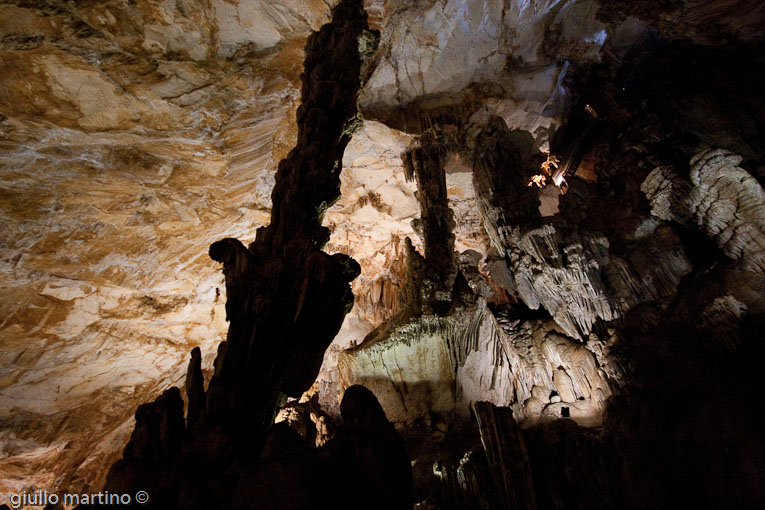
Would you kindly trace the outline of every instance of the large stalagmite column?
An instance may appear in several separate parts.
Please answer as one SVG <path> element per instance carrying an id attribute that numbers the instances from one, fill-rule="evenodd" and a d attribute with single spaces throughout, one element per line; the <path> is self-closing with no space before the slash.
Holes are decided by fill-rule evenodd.
<path id="1" fill-rule="evenodd" d="M 183 404 L 175 387 L 154 403 L 142 405 L 137 414 L 136 426 L 123 459 L 111 468 L 106 489 L 114 492 L 149 491 L 157 508 L 229 508 L 232 488 L 243 467 L 257 461 L 282 396 L 298 396 L 310 387 L 318 373 L 325 352 L 354 303 L 349 283 L 361 272 L 358 263 L 344 254 L 329 255 L 321 250 L 329 238 L 329 230 L 321 225 L 324 212 L 339 196 L 343 152 L 358 122 L 356 104 L 365 60 L 376 45 L 376 35 L 368 31 L 361 0 L 344 0 L 333 9 L 333 21 L 307 39 L 301 105 L 297 113 L 298 139 L 296 147 L 280 163 L 272 196 L 273 207 L 270 226 L 259 229 L 256 240 L 247 248 L 239 240 L 228 238 L 212 244 L 209 251 L 210 257 L 223 264 L 227 291 L 226 312 L 230 325 L 226 341 L 220 345 L 214 374 L 206 394 L 202 393 L 198 363 L 191 362 L 187 387 L 191 411 L 184 431 Z M 167 423 L 181 424 L 168 430 Z"/>
<path id="2" fill-rule="evenodd" d="M 270 226 L 259 229 L 256 241 L 246 248 L 237 240 L 225 239 L 210 246 L 210 257 L 224 264 L 228 297 L 226 306 L 230 329 L 208 392 L 206 409 L 200 420 L 224 424 L 234 435 L 242 422 L 263 432 L 271 423 L 281 395 L 298 396 L 310 387 L 318 372 L 326 349 L 336 334 L 354 301 L 349 284 L 359 273 L 358 263 L 341 253 L 331 256 L 320 250 L 329 238 L 329 229 L 320 225 L 324 212 L 339 196 L 342 155 L 356 124 L 356 97 L 361 82 L 363 41 L 372 36 L 366 30 L 366 15 L 360 2 L 345 1 L 334 9 L 334 21 L 310 37 L 307 44 L 301 103 L 298 113 L 298 144 L 279 165 L 272 197 L 273 206 Z"/>

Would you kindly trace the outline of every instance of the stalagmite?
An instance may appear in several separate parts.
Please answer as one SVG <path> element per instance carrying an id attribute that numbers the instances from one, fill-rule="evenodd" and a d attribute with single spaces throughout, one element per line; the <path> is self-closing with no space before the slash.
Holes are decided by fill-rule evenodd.
<path id="1" fill-rule="evenodd" d="M 0 1 L 0 388 L 0 508 L 24 506 L 23 496 L 82 494 L 73 504 L 92 509 L 100 491 L 123 497 L 149 496 L 147 509 L 402 510 L 765 508 L 762 369 L 765 316 L 765 135 L 764 3 L 756 0 L 450 0 L 409 2 L 380 0 L 32 1 Z"/>
<path id="2" fill-rule="evenodd" d="M 263 448 L 279 404 L 284 395 L 296 397 L 309 388 L 317 376 L 325 351 L 354 302 L 349 284 L 359 273 L 358 263 L 344 254 L 328 255 L 320 250 L 329 238 L 329 230 L 320 224 L 325 210 L 339 195 L 339 173 L 343 152 L 357 123 L 355 103 L 366 55 L 360 54 L 361 40 L 374 45 L 375 35 L 366 29 L 366 15 L 359 2 L 344 1 L 333 10 L 333 22 L 308 38 L 301 104 L 297 116 L 299 130 L 297 145 L 280 164 L 272 197 L 272 220 L 270 226 L 259 229 L 256 240 L 247 247 L 234 238 L 211 244 L 210 257 L 223 264 L 227 292 L 226 315 L 230 324 L 225 346 L 219 350 L 203 409 L 199 412 L 200 388 L 199 351 L 193 353 L 187 381 L 189 389 L 189 432 L 154 430 L 159 425 L 139 419 L 133 442 L 140 441 L 144 430 L 172 442 L 173 447 L 154 449 L 150 465 L 141 456 L 132 453 L 110 470 L 109 487 L 126 492 L 141 488 L 149 491 L 164 508 L 240 507 L 242 501 L 236 493 L 221 493 L 214 488 L 228 476 L 226 467 L 252 462 Z M 182 420 L 182 405 L 168 410 L 167 421 Z M 159 407 L 162 400 L 146 406 Z M 312 505 L 310 497 L 301 504 Z"/>

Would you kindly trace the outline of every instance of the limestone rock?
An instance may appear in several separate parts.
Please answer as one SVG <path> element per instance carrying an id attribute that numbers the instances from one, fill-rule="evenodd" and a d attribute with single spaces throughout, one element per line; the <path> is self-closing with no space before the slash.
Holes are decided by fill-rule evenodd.
<path id="1" fill-rule="evenodd" d="M 699 318 L 699 329 L 711 333 L 716 341 L 710 342 L 709 349 L 721 353 L 737 351 L 740 347 L 741 339 L 738 331 L 742 317 L 746 315 L 748 310 L 746 305 L 730 295 L 726 295 L 717 298 L 702 311 Z"/>
<path id="2" fill-rule="evenodd" d="M 242 474 L 233 492 L 231 508 L 236 509 L 252 508 L 252 502 L 257 501 L 261 507 L 272 509 L 309 509 L 318 504 L 329 504 L 328 497 L 321 494 L 322 485 L 325 481 L 327 466 L 323 465 L 315 450 L 306 445 L 298 434 L 285 423 L 275 425 L 270 431 L 260 460 Z"/>
<path id="3" fill-rule="evenodd" d="M 568 66 L 559 63 L 558 54 L 575 61 L 597 60 L 599 49 L 607 37 L 606 27 L 594 19 L 597 3 L 589 1 L 556 2 L 543 0 L 530 2 L 503 2 L 489 0 L 474 2 L 447 1 L 443 4 L 411 4 L 390 12 L 382 37 L 380 61 L 364 90 L 360 107 L 368 116 L 384 119 L 391 124 L 419 130 L 429 116 L 449 118 L 455 113 L 448 108 L 459 103 L 471 113 L 479 107 L 482 99 L 499 97 L 498 83 L 509 82 L 511 110 L 520 110 L 517 115 L 507 112 L 519 122 L 512 127 L 528 129 L 535 125 L 551 126 L 545 110 L 559 110 L 561 106 L 560 82 Z M 422 119 L 400 114 L 405 107 L 422 113 Z M 508 67 L 516 69 L 518 73 L 508 73 Z"/>
<path id="4" fill-rule="evenodd" d="M 696 155 L 691 161 L 690 183 L 681 179 L 669 169 L 662 167 L 655 169 L 646 179 L 641 188 L 651 202 L 653 214 L 658 217 L 698 228 L 724 252 L 727 257 L 741 262 L 745 269 L 759 273 L 765 272 L 765 194 L 761 185 L 748 172 L 737 166 L 743 159 L 724 150 L 709 150 Z"/>
<path id="5" fill-rule="evenodd" d="M 134 492 L 138 490 L 146 490 L 153 498 L 153 504 L 173 505 L 174 496 L 160 473 L 172 467 L 185 435 L 185 426 L 183 418 L 183 403 L 178 389 L 173 386 L 153 402 L 141 405 L 136 412 L 136 426 L 123 453 L 123 458 L 114 464 L 107 475 L 105 490 L 115 493 Z"/>
<path id="6" fill-rule="evenodd" d="M 601 269 L 608 259 L 608 240 L 602 236 L 593 235 L 578 239 L 565 240 L 555 227 L 548 225 L 521 233 L 512 240 L 509 258 L 511 266 L 515 272 L 515 282 L 520 296 L 530 308 L 545 307 L 569 336 L 579 338 L 588 334 L 597 320 L 612 321 L 618 314 L 608 295 L 601 276 Z"/>
<path id="7" fill-rule="evenodd" d="M 385 412 L 373 393 L 361 386 L 354 385 L 346 389 L 341 405 L 343 424 L 334 438 L 323 447 L 334 457 L 339 460 L 350 495 L 349 500 L 356 502 L 361 498 L 371 498 L 369 505 L 373 508 L 409 509 L 412 505 L 411 466 L 403 440 L 388 420 Z"/>
<path id="8" fill-rule="evenodd" d="M 285 421 L 273 426 L 269 432 L 265 446 L 259 458 L 243 471 L 234 490 L 231 508 L 242 509 L 251 508 L 254 501 L 262 508 L 275 509 L 304 509 L 332 507 L 347 510 L 357 507 L 359 501 L 369 499 L 368 506 L 375 509 L 405 509 L 412 508 L 411 468 L 403 440 L 387 420 L 384 412 L 372 393 L 360 386 L 347 388 L 341 405 L 343 421 L 335 436 L 320 448 L 309 446 Z"/>
<path id="9" fill-rule="evenodd" d="M 237 19 L 214 15 L 214 6 L 197 2 L 68 2 L 6 2 L 0 6 L 0 175 L 0 242 L 5 254 L 0 260 L 2 372 L 0 421 L 10 453 L 0 459 L 1 492 L 13 491 L 17 480 L 51 490 L 64 480 L 72 492 L 97 490 L 129 438 L 136 407 L 182 381 L 190 348 L 200 346 L 203 371 L 211 370 L 217 344 L 225 338 L 225 288 L 222 276 L 204 255 L 208 244 L 220 237 L 254 238 L 257 227 L 267 223 L 275 164 L 295 142 L 294 112 L 299 96 L 299 76 L 305 37 L 328 18 L 329 10 L 324 1 L 291 3 L 282 10 L 271 2 L 259 22 L 276 28 L 282 44 L 257 53 L 244 37 L 229 45 L 233 59 L 217 54 L 215 35 L 218 24 L 237 24 Z M 234 2 L 244 11 L 254 12 L 255 2 Z"/>
<path id="10" fill-rule="evenodd" d="M 447 318 L 421 318 L 395 328 L 382 341 L 340 352 L 338 365 L 341 383 L 347 385 L 358 383 L 367 385 L 377 393 L 392 420 L 409 423 L 431 412 L 445 413 L 453 410 L 466 417 L 474 403 L 483 400 L 502 406 L 512 406 L 519 422 L 525 425 L 560 417 L 545 411 L 552 392 L 566 396 L 566 402 L 576 402 L 570 417 L 584 425 L 591 426 L 600 423 L 607 398 L 612 394 L 614 381 L 599 367 L 594 352 L 559 333 L 554 323 L 526 322 L 515 321 L 515 326 L 495 317 L 483 303 L 474 310 L 460 312 Z"/>
<path id="11" fill-rule="evenodd" d="M 366 29 L 366 15 L 358 1 L 347 0 L 333 8 L 333 20 L 308 38 L 301 106 L 297 114 L 299 131 L 297 145 L 281 162 L 275 179 L 270 225 L 259 229 L 256 239 L 248 248 L 235 238 L 226 238 L 210 245 L 209 256 L 222 264 L 227 290 L 226 317 L 230 324 L 225 344 L 221 345 L 201 413 L 195 417 L 203 394 L 198 351 L 193 354 L 187 385 L 190 389 L 190 417 L 195 426 L 185 434 L 180 403 L 181 435 L 172 435 L 174 448 L 157 448 L 153 457 L 144 454 L 144 442 L 164 440 L 164 421 L 145 419 L 146 410 L 139 407 L 133 441 L 114 468 L 109 486 L 115 491 L 125 491 L 150 478 L 159 507 L 168 508 L 215 506 L 221 508 L 240 508 L 250 491 L 249 483 L 236 493 L 219 491 L 220 485 L 247 478 L 264 466 L 257 464 L 258 455 L 278 458 L 279 453 L 269 451 L 269 433 L 279 402 L 285 394 L 296 397 L 309 388 L 318 374 L 324 353 L 354 303 L 349 284 L 361 272 L 358 263 L 345 254 L 330 255 L 320 250 L 329 238 L 329 231 L 320 224 L 327 205 L 338 198 L 341 157 L 357 119 L 355 106 L 362 64 L 358 42 Z M 163 408 L 163 396 L 145 409 Z M 284 474 L 294 483 L 294 469 L 288 468 Z M 167 391 L 181 399 L 177 387 Z M 290 439 L 279 436 L 274 441 L 290 443 Z M 276 496 L 266 490 L 261 497 Z M 328 104 L 324 94 L 334 98 Z"/>
<path id="12" fill-rule="evenodd" d="M 622 20 L 628 16 L 634 16 L 656 24 L 666 37 L 691 39 L 697 44 L 719 45 L 721 41 L 730 40 L 753 41 L 759 37 L 757 20 L 761 20 L 765 12 L 761 3 L 749 0 L 734 0 L 722 2 L 715 2 L 700 0 L 672 0 L 658 5 L 652 2 L 628 2 L 618 0 L 614 2 L 602 2 L 599 17 L 606 21 Z"/>
<path id="13" fill-rule="evenodd" d="M 456 272 L 454 250 L 454 214 L 449 205 L 444 167 L 446 150 L 446 145 L 454 140 L 444 132 L 436 131 L 426 133 L 418 139 L 415 146 L 411 148 L 403 155 L 405 173 L 408 179 L 415 179 L 418 187 L 417 199 L 420 205 L 420 218 L 413 220 L 413 227 L 421 237 L 424 252 L 423 271 L 420 275 L 420 302 L 415 313 L 444 315 L 450 309 L 452 298 L 452 289 Z"/>

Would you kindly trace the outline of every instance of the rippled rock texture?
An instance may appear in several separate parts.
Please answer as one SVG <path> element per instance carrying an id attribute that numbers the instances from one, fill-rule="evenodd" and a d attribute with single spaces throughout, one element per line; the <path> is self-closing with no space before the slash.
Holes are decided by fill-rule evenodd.
<path id="1" fill-rule="evenodd" d="M 765 175 L 763 6 L 751 0 L 711 1 L 364 1 L 370 27 L 380 31 L 379 48 L 368 35 L 352 43 L 325 40 L 326 47 L 363 54 L 368 67 L 308 44 L 300 109 L 298 89 L 306 39 L 330 17 L 327 2 L 256 1 L 184 2 L 4 2 L 0 8 L 0 159 L 2 376 L 0 380 L 0 471 L 3 490 L 101 488 L 106 471 L 128 442 L 106 485 L 113 489 L 149 485 L 163 507 L 248 507 L 255 499 L 289 507 L 407 505 L 410 493 L 420 509 L 503 508 L 762 508 L 759 474 L 765 471 L 758 361 L 764 309 L 762 182 Z M 209 252 L 224 268 L 222 277 L 205 253 Z M 547 169 L 546 188 L 533 184 Z"/>
<path id="2" fill-rule="evenodd" d="M 722 150 L 710 150 L 696 155 L 691 161 L 690 184 L 665 167 L 654 169 L 641 187 L 651 202 L 653 215 L 665 220 L 670 220 L 698 228 L 719 247 L 728 258 L 741 262 L 745 269 L 762 274 L 765 270 L 765 193 L 761 185 L 749 173 L 737 166 L 743 158 Z"/>
<path id="3" fill-rule="evenodd" d="M 225 337 L 225 287 L 221 275 L 205 256 L 208 244 L 224 236 L 250 237 L 267 221 L 275 164 L 295 142 L 294 118 L 305 37 L 327 20 L 328 10 L 323 2 L 297 2 L 280 6 L 257 2 L 90 2 L 5 2 L 0 7 L 0 136 L 2 140 L 0 200 L 0 257 L 2 372 L 0 387 L 2 431 L 2 491 L 16 491 L 28 486 L 67 486 L 78 490 L 100 486 L 107 467 L 128 437 L 135 407 L 181 380 L 189 348 L 200 345 L 204 372 L 209 375 L 218 343 Z"/>
<path id="4" fill-rule="evenodd" d="M 223 264 L 227 292 L 226 315 L 230 324 L 226 340 L 220 344 L 208 390 L 200 389 L 198 353 L 194 352 L 187 376 L 189 411 L 184 425 L 183 403 L 177 388 L 171 388 L 153 403 L 143 405 L 136 413 L 136 426 L 122 457 L 109 471 L 105 488 L 113 493 L 133 493 L 142 489 L 151 494 L 154 508 L 248 508 L 254 505 L 273 508 L 311 508 L 328 506 L 328 496 L 320 490 L 331 480 L 350 481 L 350 490 L 334 504 L 345 509 L 356 505 L 355 493 L 372 494 L 377 508 L 408 508 L 411 504 L 411 476 L 404 446 L 373 394 L 363 386 L 346 389 L 340 409 L 345 424 L 323 447 L 323 454 L 304 444 L 287 425 L 271 427 L 284 396 L 299 397 L 316 380 L 326 350 L 354 303 L 349 283 L 361 272 L 358 263 L 346 254 L 329 255 L 320 249 L 329 241 L 330 231 L 321 224 L 326 209 L 339 198 L 342 155 L 356 125 L 356 100 L 366 58 L 365 44 L 374 49 L 377 35 L 367 29 L 366 14 L 360 2 L 346 1 L 333 8 L 333 20 L 308 38 L 300 106 L 297 111 L 298 135 L 296 147 L 281 162 L 275 178 L 270 225 L 258 229 L 256 240 L 247 247 L 231 237 L 211 244 L 209 257 Z M 262 484 L 265 473 L 285 475 Z M 191 411 L 203 396 L 204 404 L 198 416 Z"/>

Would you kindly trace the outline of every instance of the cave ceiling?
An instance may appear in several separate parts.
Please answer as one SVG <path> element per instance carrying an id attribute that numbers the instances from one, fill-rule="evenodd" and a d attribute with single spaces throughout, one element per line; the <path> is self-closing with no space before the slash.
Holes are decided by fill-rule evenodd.
<path id="1" fill-rule="evenodd" d="M 352 284 L 355 300 L 311 390 L 330 414 L 337 414 L 342 389 L 360 382 L 375 392 L 390 420 L 408 425 L 439 412 L 469 418 L 473 404 L 483 400 L 513 408 L 515 419 L 527 426 L 569 416 L 582 426 L 601 426 L 608 399 L 619 392 L 626 373 L 647 362 L 637 355 L 634 365 L 610 354 L 629 326 L 636 330 L 666 310 L 729 336 L 722 347 L 709 338 L 712 352 L 734 349 L 744 341 L 726 327 L 745 316 L 765 312 L 765 218 L 762 68 L 764 5 L 756 1 L 681 0 L 661 3 L 583 0 L 438 1 L 366 0 L 363 5 L 380 40 L 357 98 L 361 121 L 344 152 L 339 199 L 322 217 L 331 234 L 324 251 L 352 256 L 362 269 Z M 270 219 L 276 167 L 298 141 L 297 116 L 306 39 L 330 19 L 331 0 L 26 1 L 0 1 L 0 477 L 0 495 L 35 488 L 98 489 L 130 436 L 137 406 L 172 386 L 182 386 L 190 349 L 200 347 L 202 372 L 209 378 L 219 343 L 226 338 L 226 287 L 220 267 L 207 256 L 210 244 L 226 237 L 250 242 Z M 563 190 L 551 182 L 542 190 L 529 181 L 544 165 L 569 170 Z M 685 301 L 673 301 L 683 280 L 690 290 Z M 446 255 L 435 255 L 431 239 L 441 239 Z M 444 181 L 432 184 L 431 163 Z M 706 252 L 726 263 L 710 264 Z"/>

